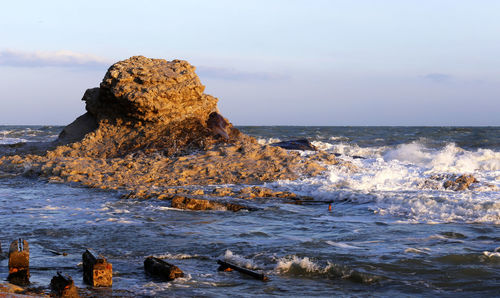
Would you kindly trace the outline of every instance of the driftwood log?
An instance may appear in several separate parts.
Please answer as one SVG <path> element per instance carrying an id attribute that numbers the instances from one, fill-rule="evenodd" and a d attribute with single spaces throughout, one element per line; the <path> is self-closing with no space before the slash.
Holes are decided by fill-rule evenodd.
<path id="1" fill-rule="evenodd" d="M 22 239 L 12 241 L 9 250 L 9 263 L 8 261 L 9 274 L 7 279 L 12 283 L 18 285 L 26 285 L 30 283 L 29 280 L 30 275 L 29 266 L 29 246 L 27 241 Z"/>
<path id="2" fill-rule="evenodd" d="M 93 250 L 88 249 L 82 254 L 83 268 L 83 276 L 84 282 L 95 287 L 108 287 L 112 286 L 112 264 L 107 262 L 106 258 L 101 255 L 96 254 Z"/>
<path id="3" fill-rule="evenodd" d="M 227 271 L 228 268 L 239 272 L 250 276 L 256 279 L 264 281 L 266 281 L 270 279 L 262 273 L 258 273 L 245 268 L 240 267 L 221 260 L 216 261 L 220 266 L 219 265 L 218 271 Z"/>
<path id="4" fill-rule="evenodd" d="M 55 297 L 74 298 L 80 297 L 78 293 L 77 288 L 74 284 L 74 282 L 70 276 L 63 276 L 59 271 L 56 276 L 54 276 L 51 280 L 50 286 L 51 290 L 51 295 Z"/>
<path id="5" fill-rule="evenodd" d="M 181 269 L 174 265 L 166 262 L 164 260 L 154 257 L 150 256 L 145 259 L 144 264 L 144 268 L 147 273 L 153 276 L 159 277 L 169 281 L 179 277 L 185 276 Z"/>

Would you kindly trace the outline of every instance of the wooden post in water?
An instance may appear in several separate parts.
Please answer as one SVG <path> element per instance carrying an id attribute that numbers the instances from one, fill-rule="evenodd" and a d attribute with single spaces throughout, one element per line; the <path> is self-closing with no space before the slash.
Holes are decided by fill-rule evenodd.
<path id="1" fill-rule="evenodd" d="M 112 286 L 112 264 L 107 262 L 106 258 L 100 255 L 98 255 L 88 248 L 82 255 L 83 267 L 83 276 L 84 282 L 95 287 L 108 287 Z"/>
<path id="2" fill-rule="evenodd" d="M 150 256 L 145 259 L 144 264 L 144 268 L 147 273 L 153 276 L 159 277 L 169 281 L 179 277 L 183 277 L 184 275 L 181 269 L 176 266 L 166 262 L 160 259 L 155 257 Z"/>
<path id="3" fill-rule="evenodd" d="M 76 298 L 80 297 L 78 293 L 77 288 L 74 284 L 74 282 L 70 276 L 64 276 L 59 272 L 57 272 L 57 275 L 52 278 L 50 284 L 51 290 L 51 294 L 55 297 L 72 298 Z"/>
<path id="4" fill-rule="evenodd" d="M 250 276 L 257 279 L 264 281 L 269 281 L 268 277 L 261 273 L 258 273 L 245 268 L 240 267 L 221 260 L 216 261 L 220 266 L 217 271 L 226 271 L 228 268 L 239 272 Z"/>
<path id="5" fill-rule="evenodd" d="M 12 241 L 9 250 L 9 261 L 8 266 L 9 270 L 9 274 L 7 279 L 12 283 L 18 285 L 26 285 L 30 283 L 29 280 L 30 275 L 29 268 L 29 246 L 27 241 L 22 239 Z"/>

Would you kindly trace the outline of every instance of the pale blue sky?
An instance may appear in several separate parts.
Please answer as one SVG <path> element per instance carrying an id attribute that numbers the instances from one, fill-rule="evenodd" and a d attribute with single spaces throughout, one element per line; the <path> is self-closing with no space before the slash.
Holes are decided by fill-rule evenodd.
<path id="1" fill-rule="evenodd" d="M 221 112 L 237 125 L 500 125 L 500 1 L 421 0 L 367 1 L 277 1 L 25 1 L 3 1 L 0 11 L 0 124 L 66 124 L 84 112 L 84 104 L 80 100 L 86 88 L 97 87 L 107 68 L 114 62 L 136 55 L 168 59 L 184 59 L 195 65 L 207 93 L 218 97 Z"/>

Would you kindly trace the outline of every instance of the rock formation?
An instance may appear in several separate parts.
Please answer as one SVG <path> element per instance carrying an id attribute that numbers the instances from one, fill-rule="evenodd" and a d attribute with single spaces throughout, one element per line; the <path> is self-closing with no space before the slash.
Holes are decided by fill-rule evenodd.
<path id="1" fill-rule="evenodd" d="M 211 144 L 236 138 L 241 134 L 232 125 L 217 112 L 217 98 L 203 93 L 204 88 L 195 72 L 195 68 L 185 61 L 178 60 L 168 61 L 161 59 L 152 59 L 141 56 L 135 56 L 126 60 L 113 64 L 108 70 L 101 83 L 99 88 L 88 89 L 82 99 L 86 104 L 87 113 L 81 116 L 65 128 L 58 138 L 63 143 L 82 141 L 68 151 L 75 155 L 75 150 L 81 149 L 77 155 L 83 156 L 104 157 L 121 156 L 128 153 L 144 149 L 167 149 L 169 155 L 185 150 L 201 149 Z"/>
<path id="2" fill-rule="evenodd" d="M 302 176 L 316 175 L 325 170 L 325 166 L 339 164 L 334 155 L 319 151 L 303 156 L 298 151 L 288 151 L 279 147 L 259 145 L 255 139 L 242 133 L 220 114 L 217 108 L 217 98 L 203 93 L 204 87 L 195 73 L 195 68 L 185 61 L 176 60 L 170 61 L 136 56 L 111 65 L 98 88 L 87 89 L 82 99 L 86 104 L 86 113 L 64 128 L 53 148 L 41 154 L 35 153 L 22 156 L 16 155 L 0 157 L 0 170 L 4 172 L 46 177 L 49 182 L 72 182 L 95 188 L 120 190 L 130 194 L 129 198 L 172 198 L 172 187 L 195 185 L 240 184 L 260 184 L 264 182 L 288 179 L 296 179 Z M 272 196 L 259 191 L 239 194 L 239 190 L 230 190 L 227 195 L 249 197 Z"/>

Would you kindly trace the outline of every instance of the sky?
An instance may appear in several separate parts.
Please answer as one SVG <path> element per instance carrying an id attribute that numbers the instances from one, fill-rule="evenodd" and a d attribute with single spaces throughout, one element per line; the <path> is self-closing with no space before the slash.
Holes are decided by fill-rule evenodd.
<path id="1" fill-rule="evenodd" d="M 224 1 L 220 0 L 147 1 L 93 1 L 19 1 L 2 1 L 0 12 L 0 125 L 66 125 L 86 111 L 81 99 L 86 89 L 98 86 L 109 66 L 118 61 L 137 55 L 168 60 L 183 59 L 194 65 L 207 93 L 218 98 L 220 112 L 235 125 L 350 125 L 500 126 L 500 1 L 492 0 L 463 1 L 459 0 L 344 0 L 282 0 Z"/>

